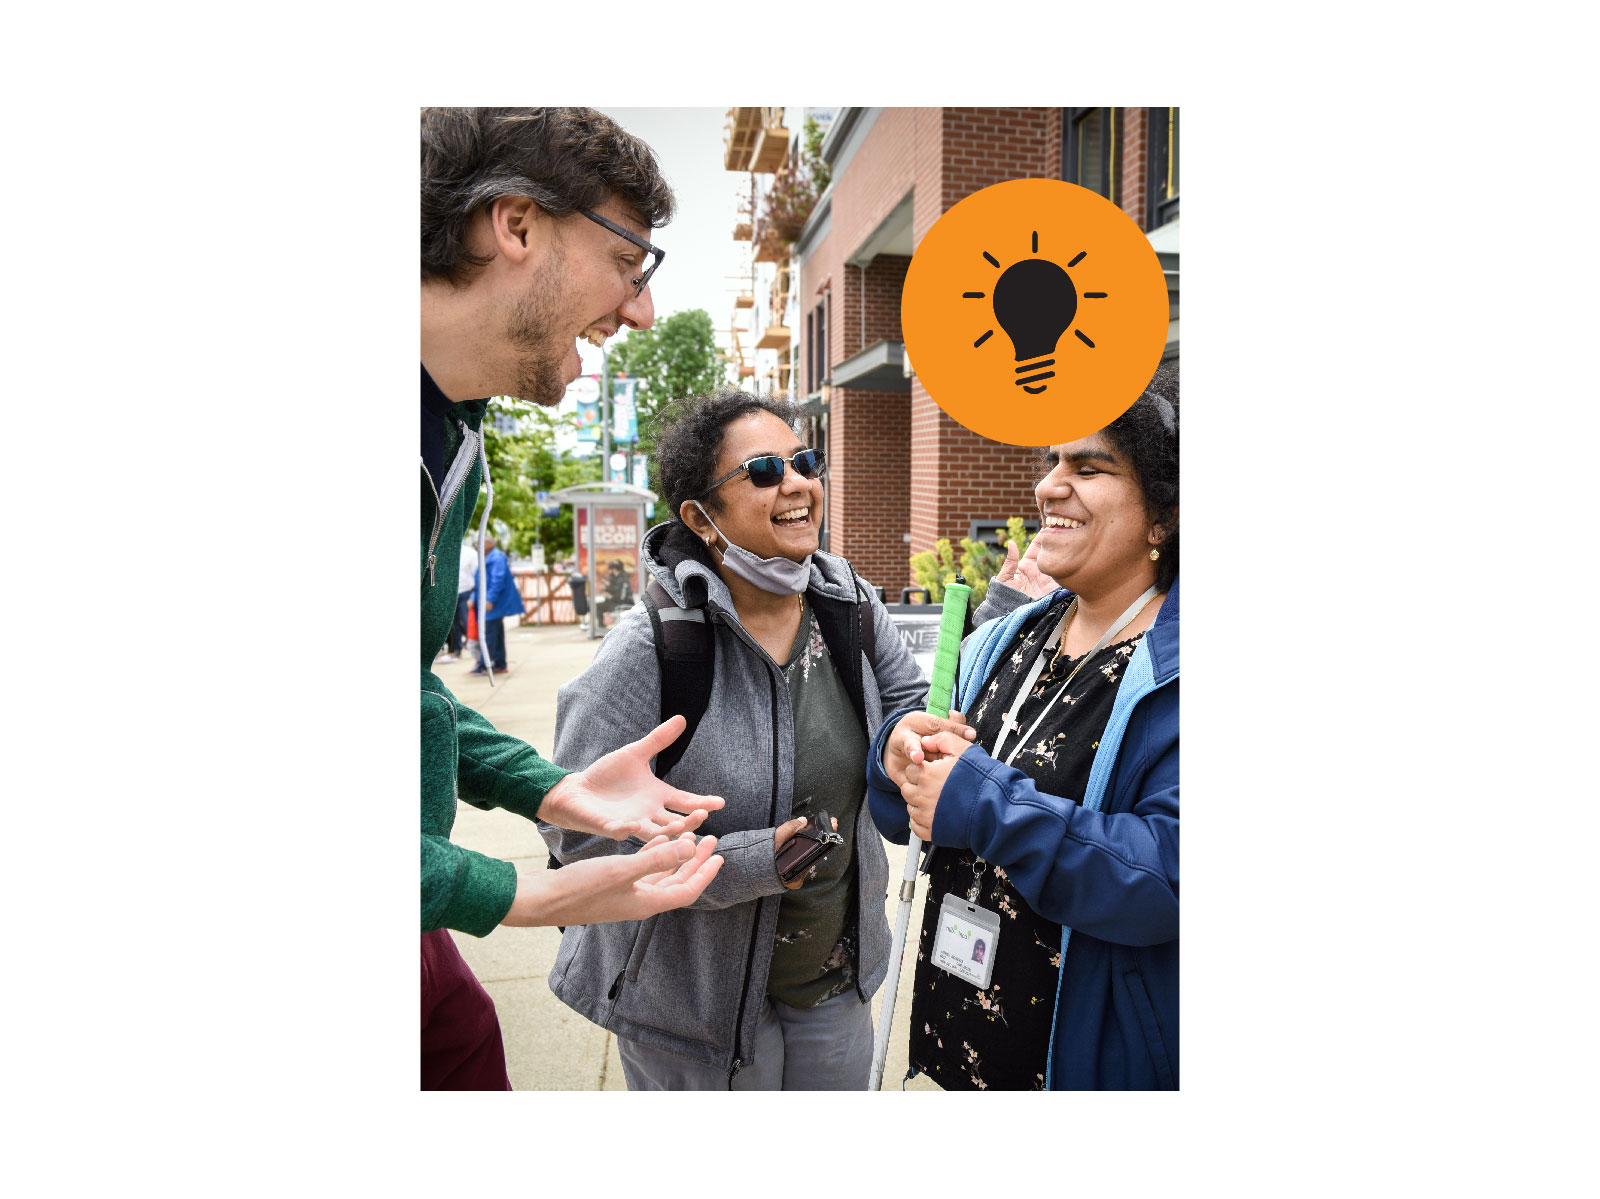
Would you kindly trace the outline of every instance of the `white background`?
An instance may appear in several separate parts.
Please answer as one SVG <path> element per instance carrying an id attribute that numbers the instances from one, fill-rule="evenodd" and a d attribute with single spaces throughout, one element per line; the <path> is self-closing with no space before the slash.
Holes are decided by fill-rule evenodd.
<path id="1" fill-rule="evenodd" d="M 168 6 L 29 11 L 12 22 L 7 177 L 12 680 L 8 745 L 12 1175 L 25 1193 L 78 1194 L 148 1181 L 168 1194 L 725 1193 L 762 1185 L 802 1142 L 861 1193 L 926 1188 L 955 1105 L 1005 1121 L 994 1190 L 1238 1194 L 1551 1193 L 1586 1175 L 1595 1068 L 1592 775 L 1579 764 L 1595 713 L 1587 606 L 1593 502 L 1593 282 L 1584 236 L 1594 181 L 1587 39 L 1546 4 L 1495 17 L 1393 6 L 885 11 L 881 8 L 455 9 L 402 5 L 233 10 Z M 1183 1093 L 1173 1095 L 936 1097 L 418 1095 L 414 852 L 414 657 L 416 105 L 439 100 L 717 105 L 766 98 L 802 103 L 1175 102 L 1183 106 L 1185 741 Z"/>

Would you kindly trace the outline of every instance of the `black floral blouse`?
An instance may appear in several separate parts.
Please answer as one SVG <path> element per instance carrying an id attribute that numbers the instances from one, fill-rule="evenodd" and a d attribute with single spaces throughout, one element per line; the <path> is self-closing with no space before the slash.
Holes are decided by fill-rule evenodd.
<path id="1" fill-rule="evenodd" d="M 1035 913 L 1011 884 L 1003 866 L 984 861 L 968 850 L 934 849 L 918 952 L 911 1017 L 910 1062 L 946 1090 L 1043 1089 L 1060 963 L 1060 926 Z M 1034 780 L 1041 791 L 1076 799 L 1085 793 L 1094 754 L 1111 712 L 1122 674 L 1142 634 L 1102 648 L 1074 677 L 1068 693 L 1054 703 L 1011 764 Z M 983 990 L 933 965 L 930 959 L 944 896 L 951 891 L 1000 915 L 1002 922 L 989 989 Z M 982 746 L 993 747 L 1004 713 L 1063 614 L 1059 603 L 1025 626 L 1011 653 L 1002 658 L 969 716 Z M 1010 734 L 1001 754 L 1006 757 L 1058 692 L 1078 661 L 1062 656 L 1044 668 L 1016 718 L 1022 730 Z"/>

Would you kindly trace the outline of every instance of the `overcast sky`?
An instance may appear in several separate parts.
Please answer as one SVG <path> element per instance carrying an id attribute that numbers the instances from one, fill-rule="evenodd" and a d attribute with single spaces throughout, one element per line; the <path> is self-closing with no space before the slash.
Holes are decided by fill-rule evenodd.
<path id="1" fill-rule="evenodd" d="M 741 186 L 748 187 L 749 174 L 726 171 L 723 167 L 725 108 L 603 108 L 606 114 L 651 146 L 679 203 L 673 222 L 649 238 L 666 252 L 666 259 L 650 284 L 657 319 L 675 312 L 702 307 L 711 315 L 715 329 L 726 329 L 732 313 L 732 282 L 724 277 L 738 272 L 742 244 L 732 241 L 736 199 Z M 601 352 L 583 342 L 579 345 L 586 374 L 600 371 Z"/>

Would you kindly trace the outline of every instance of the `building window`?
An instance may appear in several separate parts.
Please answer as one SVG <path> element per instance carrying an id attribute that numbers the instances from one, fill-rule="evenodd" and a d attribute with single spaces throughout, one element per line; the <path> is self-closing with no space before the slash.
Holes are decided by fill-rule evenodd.
<path id="1" fill-rule="evenodd" d="M 807 316 L 807 332 L 805 348 L 807 394 L 816 394 L 826 381 L 828 373 L 826 308 L 827 304 L 827 292 Z"/>
<path id="2" fill-rule="evenodd" d="M 807 349 L 807 360 L 810 373 L 809 391 L 812 395 L 821 390 L 828 377 L 827 312 L 827 292 L 813 310 L 811 317 L 811 334 Z"/>
<path id="3" fill-rule="evenodd" d="M 815 383 L 814 366 L 815 358 L 814 311 L 806 313 L 805 342 L 805 390 L 806 394 L 814 393 L 817 389 Z"/>
<path id="4" fill-rule="evenodd" d="M 1119 204 L 1121 143 L 1122 133 L 1119 109 L 1112 108 L 1069 108 L 1063 110 L 1063 146 L 1062 177 L 1066 182 L 1076 183 Z"/>
<path id="5" fill-rule="evenodd" d="M 1179 107 L 1149 109 L 1150 181 L 1150 228 L 1155 229 L 1179 218 Z"/>

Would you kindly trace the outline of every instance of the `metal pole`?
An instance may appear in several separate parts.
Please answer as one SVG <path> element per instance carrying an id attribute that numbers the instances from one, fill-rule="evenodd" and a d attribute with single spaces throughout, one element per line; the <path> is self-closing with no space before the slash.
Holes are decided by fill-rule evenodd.
<path id="1" fill-rule="evenodd" d="M 626 450 L 625 481 L 632 486 L 634 482 L 634 454 L 637 437 L 629 440 Z M 631 390 L 632 394 L 633 414 L 632 425 L 636 435 L 638 422 L 637 407 L 637 382 L 633 382 Z"/>
<path id="2" fill-rule="evenodd" d="M 869 1090 L 878 1091 L 881 1087 L 907 936 L 907 931 L 922 843 L 914 834 L 910 834 L 900 892 L 900 902 L 889 960 L 894 963 L 893 973 L 885 980 L 885 991 L 869 1079 Z M 955 582 L 946 586 L 934 666 L 931 673 L 927 713 L 948 719 L 954 687 L 965 615 L 971 591 L 959 573 Z"/>
<path id="3" fill-rule="evenodd" d="M 602 482 L 609 482 L 610 469 L 612 414 L 611 379 L 608 366 L 608 353 L 602 346 L 602 447 Z"/>

